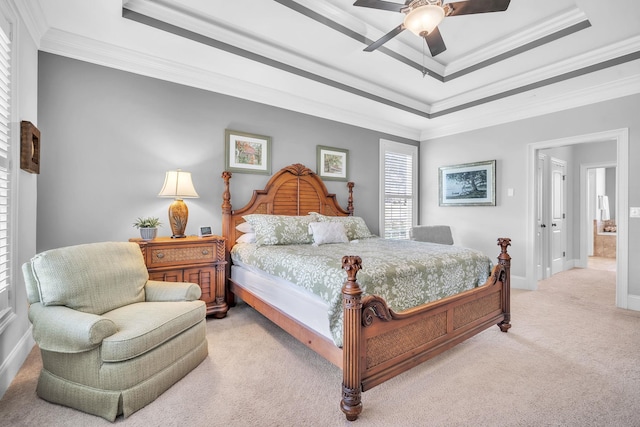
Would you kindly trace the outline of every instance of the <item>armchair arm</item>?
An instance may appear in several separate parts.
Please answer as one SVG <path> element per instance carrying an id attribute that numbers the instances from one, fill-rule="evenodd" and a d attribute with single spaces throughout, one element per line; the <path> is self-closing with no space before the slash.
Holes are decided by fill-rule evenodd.
<path id="1" fill-rule="evenodd" d="M 148 280 L 145 286 L 146 301 L 150 302 L 175 301 L 191 301 L 198 300 L 201 295 L 201 289 L 197 284 L 184 282 L 171 282 Z"/>
<path id="2" fill-rule="evenodd" d="M 113 321 L 94 314 L 79 311 L 63 306 L 44 306 L 40 303 L 30 304 L 29 317 L 33 325 L 33 337 L 41 349 L 57 352 L 68 353 L 78 353 L 90 350 L 101 344 L 103 339 L 117 332 L 117 327 Z"/>

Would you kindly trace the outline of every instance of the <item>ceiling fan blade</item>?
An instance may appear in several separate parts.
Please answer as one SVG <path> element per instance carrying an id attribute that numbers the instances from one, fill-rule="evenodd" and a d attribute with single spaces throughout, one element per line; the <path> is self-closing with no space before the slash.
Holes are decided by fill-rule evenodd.
<path id="1" fill-rule="evenodd" d="M 356 6 L 365 7 L 390 11 L 400 12 L 400 11 L 407 6 L 404 4 L 396 3 L 387 1 L 379 0 L 358 0 L 352 5 Z"/>
<path id="2" fill-rule="evenodd" d="M 434 30 L 425 37 L 425 40 L 430 51 L 432 58 L 439 54 L 445 51 L 446 47 L 443 39 L 439 31 L 438 26 Z"/>
<path id="3" fill-rule="evenodd" d="M 364 49 L 364 51 L 369 52 L 375 50 L 394 37 L 402 32 L 405 28 L 404 24 L 401 24 L 382 37 Z"/>
<path id="4" fill-rule="evenodd" d="M 505 11 L 509 6 L 511 0 L 472 0 L 468 1 L 453 2 L 446 4 L 451 8 L 452 12 L 448 16 L 464 15 L 480 13 L 495 12 Z"/>

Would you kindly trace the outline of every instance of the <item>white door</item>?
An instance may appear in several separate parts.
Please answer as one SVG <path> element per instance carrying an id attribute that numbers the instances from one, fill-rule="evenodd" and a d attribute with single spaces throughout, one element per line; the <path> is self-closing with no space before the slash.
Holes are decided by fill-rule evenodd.
<path id="1" fill-rule="evenodd" d="M 537 161 L 536 182 L 536 196 L 537 200 L 536 221 L 536 274 L 537 280 L 542 280 L 548 276 L 548 262 L 546 261 L 548 252 L 548 243 L 546 229 L 546 218 L 548 193 L 547 188 L 546 170 L 547 156 L 539 152 Z"/>
<path id="2" fill-rule="evenodd" d="M 565 231 L 566 211 L 565 207 L 566 203 L 566 161 L 551 158 L 551 201 L 550 220 L 551 226 L 549 230 L 551 234 L 550 238 L 551 260 L 551 275 L 555 274 L 564 270 L 564 263 L 566 255 L 566 235 Z"/>

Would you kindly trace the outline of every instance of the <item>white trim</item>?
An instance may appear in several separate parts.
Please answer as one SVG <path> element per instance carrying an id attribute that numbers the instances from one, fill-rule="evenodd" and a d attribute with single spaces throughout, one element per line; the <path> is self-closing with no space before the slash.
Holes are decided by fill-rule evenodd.
<path id="1" fill-rule="evenodd" d="M 32 327 L 29 328 L 22 336 L 20 340 L 0 367 L 0 399 L 2 397 L 9 387 L 14 378 L 17 374 L 31 351 L 35 345 L 32 335 Z"/>
<path id="2" fill-rule="evenodd" d="M 535 244 L 535 214 L 536 210 L 535 187 L 535 161 L 538 150 L 592 142 L 616 141 L 617 145 L 616 190 L 616 212 L 620 212 L 616 219 L 618 231 L 617 240 L 616 295 L 616 306 L 622 308 L 629 308 L 628 279 L 628 232 L 628 210 L 629 166 L 629 128 L 624 128 L 596 133 L 533 143 L 527 145 L 527 216 L 526 267 L 527 289 L 537 290 L 537 282 L 535 272 Z"/>
<path id="3" fill-rule="evenodd" d="M 627 309 L 631 310 L 640 311 L 640 295 L 635 295 L 629 294 L 627 300 L 628 304 L 627 305 Z"/>
<path id="4" fill-rule="evenodd" d="M 529 290 L 527 283 L 527 278 L 523 276 L 517 276 L 511 275 L 510 278 L 510 285 L 511 289 L 518 289 Z"/>
<path id="5" fill-rule="evenodd" d="M 429 140 L 516 121 L 580 107 L 640 93 L 640 73 L 614 80 L 607 80 L 598 85 L 586 85 L 582 88 L 553 95 L 532 97 L 526 93 L 517 95 L 527 97 L 524 103 L 513 103 L 512 99 L 495 101 L 454 114 L 453 118 L 445 120 L 447 116 L 437 119 L 421 132 L 420 141 Z"/>
<path id="6" fill-rule="evenodd" d="M 454 73 L 476 65 L 510 51 L 540 40 L 556 32 L 559 32 L 588 19 L 586 14 L 575 6 L 570 9 L 546 16 L 544 20 L 536 23 L 530 27 L 522 29 L 505 38 L 493 40 L 483 48 L 467 52 L 457 58 L 446 66 L 445 71 L 445 76 L 450 75 Z"/>
<path id="7" fill-rule="evenodd" d="M 379 233 L 381 237 L 385 237 L 385 196 L 385 152 L 394 152 L 412 156 L 412 218 L 412 225 L 416 225 L 418 220 L 418 211 L 419 199 L 418 184 L 419 180 L 418 173 L 419 173 L 418 162 L 419 151 L 417 146 L 401 143 L 383 139 L 380 139 L 379 150 L 379 186 L 380 190 L 379 201 Z"/>

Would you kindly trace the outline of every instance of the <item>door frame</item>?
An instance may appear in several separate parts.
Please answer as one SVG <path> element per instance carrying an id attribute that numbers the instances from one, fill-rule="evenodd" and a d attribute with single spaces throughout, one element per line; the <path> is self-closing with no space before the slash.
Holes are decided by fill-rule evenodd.
<path id="1" fill-rule="evenodd" d="M 527 219 L 526 266 L 526 278 L 527 288 L 533 290 L 537 289 L 536 270 L 536 259 L 535 217 L 537 206 L 537 202 L 535 194 L 536 161 L 538 154 L 538 150 L 592 142 L 616 141 L 617 149 L 616 184 L 616 222 L 618 233 L 617 237 L 616 280 L 616 306 L 624 309 L 628 308 L 628 214 L 629 162 L 629 128 L 623 128 L 607 131 L 531 143 L 527 144 Z"/>

